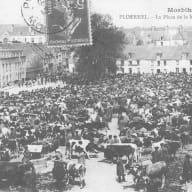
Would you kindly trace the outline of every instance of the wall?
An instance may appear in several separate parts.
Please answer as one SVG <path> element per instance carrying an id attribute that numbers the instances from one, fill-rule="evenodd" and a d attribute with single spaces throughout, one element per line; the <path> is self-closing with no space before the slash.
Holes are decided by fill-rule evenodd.
<path id="1" fill-rule="evenodd" d="M 0 87 L 5 86 L 9 83 L 12 83 L 17 80 L 21 80 L 25 78 L 26 76 L 25 62 L 25 58 L 22 54 L 22 51 L 17 51 L 13 50 L 15 51 L 2 51 L 8 56 L 0 56 Z"/>
<path id="2" fill-rule="evenodd" d="M 179 70 L 179 72 L 184 72 L 185 69 L 187 73 L 192 73 L 192 66 L 190 62 L 190 60 L 178 60 L 180 61 L 174 60 L 160 60 L 160 65 L 158 65 L 158 60 L 140 60 L 138 65 L 130 65 L 129 61 L 127 60 L 124 61 L 124 65 L 122 65 L 122 61 L 121 60 L 117 60 L 116 64 L 117 66 L 117 73 L 122 73 L 120 72 L 127 73 L 131 73 L 129 72 L 136 73 L 157 73 L 158 71 L 163 73 L 176 72 L 176 68 L 180 69 Z M 133 59 L 133 64 L 137 61 L 136 60 L 134 61 Z M 166 61 L 166 64 L 163 62 Z M 122 68 L 123 70 L 120 69 Z"/>

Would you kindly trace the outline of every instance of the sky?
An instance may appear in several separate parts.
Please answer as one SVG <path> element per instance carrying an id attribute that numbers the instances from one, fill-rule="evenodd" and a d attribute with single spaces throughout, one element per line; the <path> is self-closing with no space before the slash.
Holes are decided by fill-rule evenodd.
<path id="1" fill-rule="evenodd" d="M 192 26 L 192 13 L 188 12 L 182 13 L 168 13 L 168 8 L 190 8 L 192 12 L 192 5 L 191 0 L 91 0 L 91 12 L 96 12 L 104 14 L 110 14 L 112 17 L 115 24 L 120 27 L 125 27 L 129 28 L 139 26 L 139 27 L 158 26 L 176 26 L 180 25 L 187 26 Z M 25 24 L 24 20 L 21 15 L 21 7 L 23 0 L 0 0 L 0 24 Z M 146 15 L 148 19 L 134 19 L 129 15 Z M 161 16 L 161 19 L 157 19 L 155 15 Z M 186 16 L 184 20 L 184 15 Z M 35 1 L 37 0 L 30 0 Z M 190 17 L 191 14 L 191 19 Z"/>

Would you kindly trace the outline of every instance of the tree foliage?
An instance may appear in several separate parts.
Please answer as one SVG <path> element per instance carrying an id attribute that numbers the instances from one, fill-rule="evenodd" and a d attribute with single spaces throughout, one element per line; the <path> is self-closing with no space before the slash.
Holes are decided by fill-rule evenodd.
<path id="1" fill-rule="evenodd" d="M 105 72 L 106 70 L 110 72 L 115 72 L 116 68 L 116 59 L 120 57 L 122 54 L 123 49 L 126 42 L 126 38 L 125 34 L 116 27 L 113 25 L 111 17 L 107 15 L 93 14 L 91 18 L 92 24 L 92 29 L 93 45 L 79 48 L 76 52 L 76 56 L 78 57 L 78 66 L 77 70 L 80 72 L 89 74 L 91 76 L 98 76 Z"/>

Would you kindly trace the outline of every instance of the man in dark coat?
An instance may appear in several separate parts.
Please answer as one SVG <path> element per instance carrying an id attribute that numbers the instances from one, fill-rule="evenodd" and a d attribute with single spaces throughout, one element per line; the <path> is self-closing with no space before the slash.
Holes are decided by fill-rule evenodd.
<path id="1" fill-rule="evenodd" d="M 191 180 L 192 172 L 192 167 L 190 162 L 190 158 L 189 154 L 186 154 L 184 161 L 183 168 L 183 179 L 185 183 L 190 181 Z"/>
<path id="2" fill-rule="evenodd" d="M 125 174 L 123 161 L 121 157 L 119 157 L 117 161 L 117 171 L 118 181 L 121 182 L 123 181 L 124 183 L 125 179 Z"/>

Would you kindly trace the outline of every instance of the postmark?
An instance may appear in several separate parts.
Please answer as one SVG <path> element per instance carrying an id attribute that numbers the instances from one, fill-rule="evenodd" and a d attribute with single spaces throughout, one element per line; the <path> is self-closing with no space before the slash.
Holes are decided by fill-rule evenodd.
<path id="1" fill-rule="evenodd" d="M 45 34 L 47 33 L 46 20 L 46 0 L 22 0 L 21 11 L 22 16 L 26 24 L 32 28 L 36 32 Z"/>

